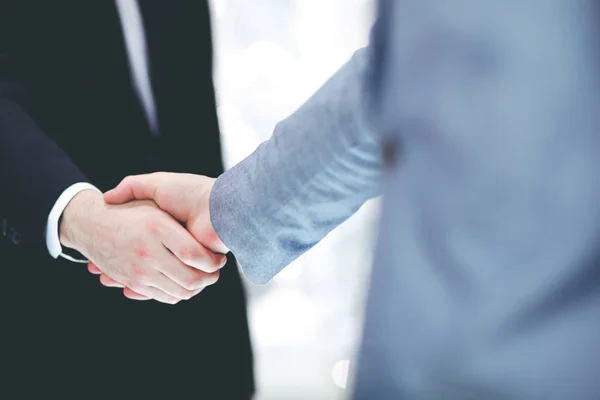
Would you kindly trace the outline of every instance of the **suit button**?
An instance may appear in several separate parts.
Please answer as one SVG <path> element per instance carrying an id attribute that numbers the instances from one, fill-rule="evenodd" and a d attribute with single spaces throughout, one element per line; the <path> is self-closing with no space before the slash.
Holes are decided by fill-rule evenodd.
<path id="1" fill-rule="evenodd" d="M 19 233 L 13 229 L 11 229 L 12 235 L 10 235 L 12 242 L 15 245 L 19 245 L 21 241 L 21 237 Z"/>
<path id="2" fill-rule="evenodd" d="M 2 236 L 3 237 L 7 237 L 14 245 L 18 245 L 21 241 L 21 237 L 19 232 L 18 232 L 13 228 L 9 228 L 8 226 L 8 222 L 6 218 L 3 218 L 0 225 L 0 232 Z"/>
<path id="3" fill-rule="evenodd" d="M 389 169 L 393 168 L 397 164 L 399 156 L 400 149 L 399 138 L 394 134 L 389 134 L 384 137 L 382 145 L 382 156 L 383 164 L 384 168 Z"/>

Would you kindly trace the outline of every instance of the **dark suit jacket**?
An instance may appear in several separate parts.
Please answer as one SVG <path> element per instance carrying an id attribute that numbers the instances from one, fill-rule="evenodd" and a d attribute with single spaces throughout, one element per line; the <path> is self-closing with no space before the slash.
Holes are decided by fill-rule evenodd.
<path id="1" fill-rule="evenodd" d="M 234 262 L 223 269 L 220 282 L 189 301 L 172 307 L 154 302 L 136 302 L 125 299 L 119 290 L 102 287 L 84 266 L 50 258 L 46 249 L 44 230 L 48 213 L 61 192 L 75 182 L 89 182 L 106 191 L 127 175 L 163 170 L 216 176 L 223 171 L 212 78 L 212 53 L 209 14 L 206 2 L 197 0 L 140 0 L 149 54 L 149 65 L 161 134 L 153 138 L 133 86 L 119 18 L 113 1 L 45 1 L 3 0 L 0 4 L 0 264 L 2 270 L 0 363 L 4 372 L 0 380 L 0 398 L 12 398 L 13 389 L 23 397 L 89 398 L 130 394 L 135 398 L 184 398 L 247 398 L 253 390 L 252 363 L 243 289 Z"/>

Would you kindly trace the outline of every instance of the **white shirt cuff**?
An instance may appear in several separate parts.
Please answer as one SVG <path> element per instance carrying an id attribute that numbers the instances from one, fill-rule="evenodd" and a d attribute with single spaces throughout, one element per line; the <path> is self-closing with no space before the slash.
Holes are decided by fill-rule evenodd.
<path id="1" fill-rule="evenodd" d="M 63 253 L 63 251 L 59 236 L 59 220 L 65 208 L 76 195 L 82 191 L 90 189 L 100 192 L 100 190 L 94 186 L 88 183 L 80 182 L 68 187 L 59 197 L 55 203 L 49 214 L 46 227 L 46 242 L 48 250 L 51 256 L 56 259 L 60 256 L 74 262 L 78 262 L 87 263 L 87 260 L 77 260 Z"/>

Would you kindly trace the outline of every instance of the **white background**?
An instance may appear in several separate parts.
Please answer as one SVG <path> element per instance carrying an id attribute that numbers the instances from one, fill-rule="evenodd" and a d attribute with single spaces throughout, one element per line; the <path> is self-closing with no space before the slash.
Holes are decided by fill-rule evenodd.
<path id="1" fill-rule="evenodd" d="M 215 78 L 226 164 L 229 168 L 254 150 L 259 143 L 269 138 L 275 124 L 295 110 L 360 47 L 366 45 L 374 11 L 370 0 L 211 0 L 215 46 Z M 342 399 L 346 397 L 348 362 L 352 365 L 361 330 L 362 310 L 368 284 L 378 204 L 371 202 L 353 217 L 302 258 L 290 266 L 266 286 L 248 286 L 250 322 L 255 354 L 258 390 L 257 400 L 318 399 Z"/>

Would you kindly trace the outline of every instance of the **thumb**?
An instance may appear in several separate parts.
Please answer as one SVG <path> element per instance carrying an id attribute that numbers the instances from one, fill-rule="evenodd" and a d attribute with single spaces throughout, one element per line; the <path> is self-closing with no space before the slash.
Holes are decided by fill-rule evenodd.
<path id="1" fill-rule="evenodd" d="M 133 200 L 154 200 L 156 195 L 157 187 L 156 177 L 151 174 L 144 175 L 130 176 L 123 179 L 117 187 L 104 193 L 104 202 L 111 204 L 121 204 Z"/>

